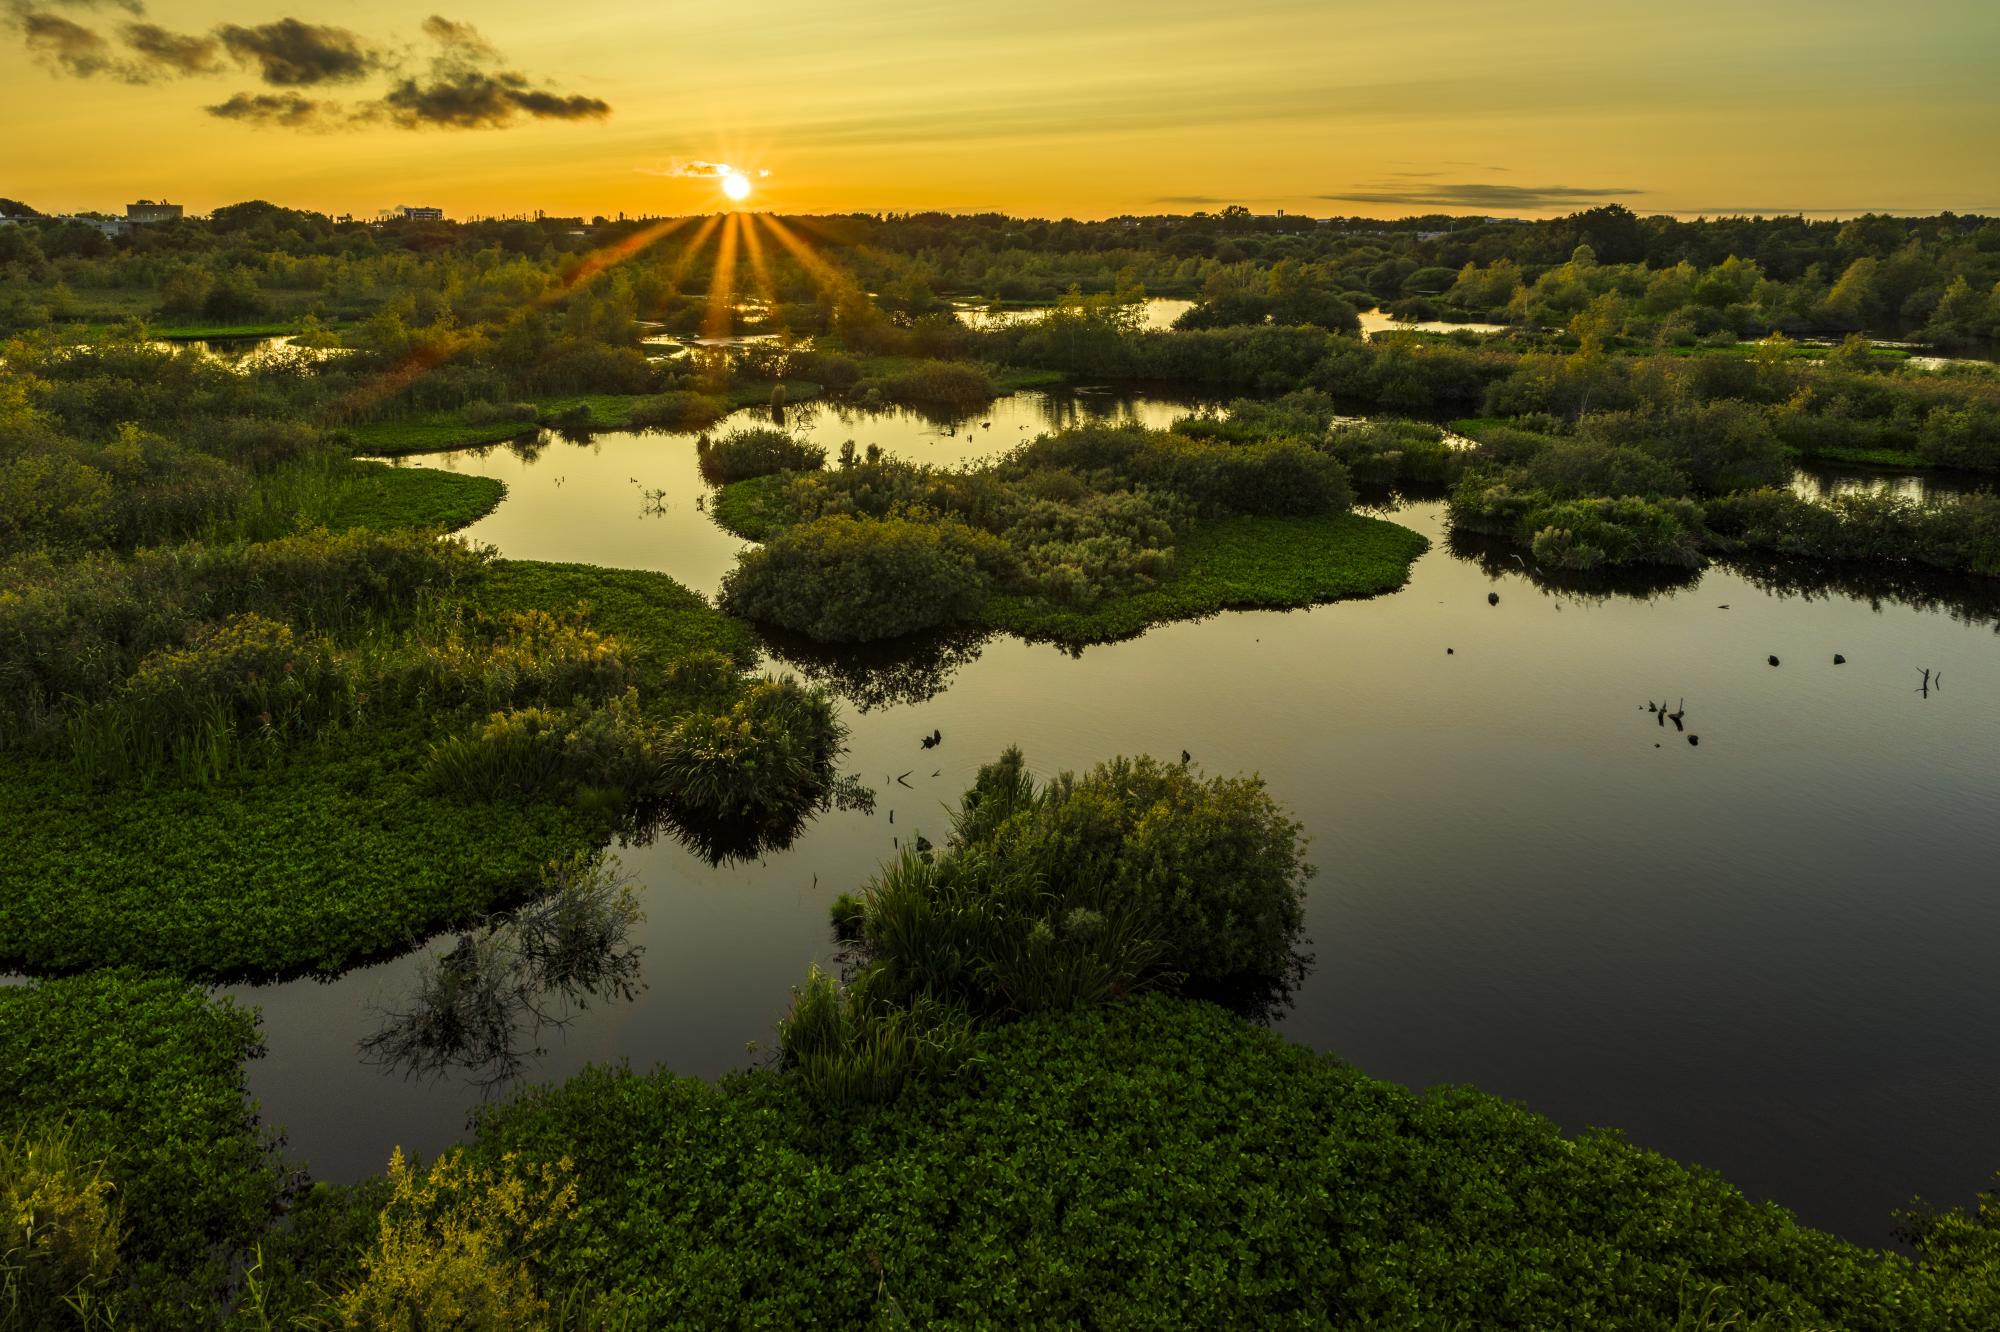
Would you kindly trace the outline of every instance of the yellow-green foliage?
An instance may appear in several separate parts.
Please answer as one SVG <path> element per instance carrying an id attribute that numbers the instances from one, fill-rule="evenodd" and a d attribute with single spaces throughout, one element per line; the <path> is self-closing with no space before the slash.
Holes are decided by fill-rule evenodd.
<path id="1" fill-rule="evenodd" d="M 550 1306 L 537 1287 L 529 1266 L 542 1247 L 577 1211 L 577 1197 L 569 1159 L 536 1166 L 508 1152 L 497 1167 L 476 1165 L 458 1151 L 439 1158 L 427 1172 L 407 1161 L 398 1148 L 389 1165 L 390 1200 L 383 1210 L 376 1240 L 361 1262 L 361 1279 L 336 1298 L 338 1326 L 381 1332 L 418 1332 L 423 1329 L 533 1329 L 547 1326 Z"/>
<path id="2" fill-rule="evenodd" d="M 108 1312 L 112 1284 L 119 1271 L 123 1210 L 101 1161 L 87 1161 L 75 1151 L 67 1132 L 21 1132 L 0 1141 L 0 1328 L 39 1328 L 62 1324 L 94 1327 Z"/>

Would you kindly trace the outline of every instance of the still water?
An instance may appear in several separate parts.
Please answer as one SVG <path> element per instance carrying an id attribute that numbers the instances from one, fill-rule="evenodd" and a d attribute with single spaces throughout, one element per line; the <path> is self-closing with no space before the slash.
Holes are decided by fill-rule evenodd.
<path id="1" fill-rule="evenodd" d="M 668 839 L 619 852 L 643 891 L 643 990 L 633 1002 L 596 1005 L 546 1042 L 529 1076 L 558 1079 L 595 1060 L 709 1075 L 753 1064 L 807 964 L 836 965 L 825 910 L 917 830 L 936 838 L 978 765 L 1015 743 L 1043 775 L 1122 753 L 1188 751 L 1207 773 L 1261 772 L 1311 836 L 1310 932 L 1316 965 L 1280 1026 L 1287 1035 L 1413 1087 L 1462 1082 L 1523 1101 L 1573 1129 L 1606 1124 L 1861 1242 L 1886 1242 L 1890 1211 L 1918 1195 L 1965 1202 L 2000 1166 L 2000 1074 L 1989 1049 L 2000 1011 L 1989 954 L 2000 929 L 1999 595 L 1992 586 L 1928 580 L 1844 587 L 1725 567 L 1647 589 L 1542 588 L 1510 554 L 1450 542 L 1436 501 L 1389 513 L 1433 540 L 1401 593 L 1304 611 L 1232 613 L 1073 654 L 1002 637 L 942 651 L 892 677 L 849 670 L 850 768 L 879 792 L 876 812 L 825 814 L 786 851 L 719 868 Z M 430 457 L 423 464 L 502 477 L 510 497 L 469 534 L 511 555 L 654 568 L 710 593 L 742 545 L 708 521 L 689 436 L 621 434 Z M 408 989 L 414 957 L 341 978 L 235 991 L 263 1008 L 269 1055 L 250 1066 L 251 1091 L 315 1173 L 338 1180 L 380 1170 L 394 1144 L 432 1153 L 457 1138 L 482 1093 L 462 1081 L 415 1083 L 361 1062 L 355 1044 Z M 939 463 L 979 458 L 1079 414 L 1163 422 L 1183 406 L 1109 394 L 1015 396 L 954 434 L 907 414 L 793 413 L 790 426 L 829 445 L 849 437 Z M 1661 699 L 1682 707 L 1698 748 L 1645 708 Z M 1917 693 L 1921 666 L 1942 673 L 1943 686 Z"/>

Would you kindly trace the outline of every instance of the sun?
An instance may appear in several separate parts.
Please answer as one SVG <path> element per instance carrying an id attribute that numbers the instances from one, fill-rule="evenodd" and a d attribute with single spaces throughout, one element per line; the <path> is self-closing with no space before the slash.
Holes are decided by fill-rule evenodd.
<path id="1" fill-rule="evenodd" d="M 722 189 L 726 196 L 733 201 L 742 201 L 748 197 L 752 189 L 751 181 L 739 171 L 731 171 L 722 176 L 721 183 Z"/>

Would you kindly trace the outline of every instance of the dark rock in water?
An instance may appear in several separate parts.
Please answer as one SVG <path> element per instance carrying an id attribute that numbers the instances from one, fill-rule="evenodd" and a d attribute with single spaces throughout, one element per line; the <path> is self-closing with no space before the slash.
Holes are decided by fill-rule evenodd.
<path id="1" fill-rule="evenodd" d="M 1489 592 L 1488 597 L 1488 601 L 1489 605 L 1497 605 L 1499 601 L 1499 597 L 1497 592 Z"/>
<path id="2" fill-rule="evenodd" d="M 1844 655 L 1836 653 L 1833 658 L 1833 664 L 1838 665 L 1847 663 Z"/>
<path id="3" fill-rule="evenodd" d="M 1691 746 L 1698 746 L 1699 742 L 1699 736 L 1695 734 L 1689 734 L 1687 738 L 1688 742 Z"/>
<path id="4" fill-rule="evenodd" d="M 1774 655 L 1768 656 L 1768 662 L 1770 666 L 1775 667 L 1779 666 L 1780 662 L 1778 657 Z"/>

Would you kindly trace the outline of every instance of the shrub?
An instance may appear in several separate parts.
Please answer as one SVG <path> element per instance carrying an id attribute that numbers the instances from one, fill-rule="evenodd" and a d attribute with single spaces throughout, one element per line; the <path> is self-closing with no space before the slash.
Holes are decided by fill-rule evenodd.
<path id="1" fill-rule="evenodd" d="M 847 735 L 826 692 L 788 678 L 759 681 L 725 712 L 711 716 L 691 713 L 669 727 L 658 743 L 657 792 L 678 809 L 704 819 L 763 823 L 792 821 L 823 803 L 834 784 L 834 765 Z"/>
<path id="2" fill-rule="evenodd" d="M 271 754 L 347 717 L 355 700 L 354 682 L 323 637 L 298 638 L 289 626 L 250 612 L 196 631 L 184 646 L 150 653 L 113 697 L 74 716 L 69 728 L 72 754 L 86 772 L 106 776 L 176 765 L 186 779 L 203 784 L 217 779 L 226 767 L 249 752 L 246 741 Z"/>
<path id="3" fill-rule="evenodd" d="M 706 429 L 730 414 L 731 406 L 727 398 L 683 390 L 673 390 L 632 404 L 626 413 L 626 424 L 633 429 L 654 429 L 677 432 L 686 432 Z"/>
<path id="4" fill-rule="evenodd" d="M 1448 443 L 1441 428 L 1410 421 L 1352 422 L 1335 427 L 1326 437 L 1326 451 L 1345 466 L 1356 481 L 1369 486 L 1408 485 L 1444 485 L 1455 479 L 1463 465 L 1465 454 Z"/>
<path id="5" fill-rule="evenodd" d="M 115 1305 L 124 1212 L 101 1160 L 91 1161 L 80 1155 L 67 1132 L 16 1130 L 11 1137 L 0 1136 L 0 1327 L 100 1326 L 111 1326 L 109 1306 Z"/>
<path id="6" fill-rule="evenodd" d="M 948 1075 L 969 1057 L 976 1044 L 971 1022 L 964 1014 L 926 998 L 905 1007 L 875 1003 L 859 990 L 844 987 L 814 966 L 803 985 L 794 989 L 790 1009 L 777 1025 L 782 1064 L 816 1104 L 836 1110 L 892 1100 L 910 1081 Z"/>
<path id="7" fill-rule="evenodd" d="M 696 444 L 702 474 L 713 484 L 722 484 L 780 472 L 815 470 L 823 465 L 827 453 L 823 447 L 794 439 L 781 431 L 767 428 L 738 430 L 713 442 L 704 438 Z"/>
<path id="8" fill-rule="evenodd" d="M 954 361 L 927 360 L 881 376 L 859 381 L 852 391 L 866 396 L 871 390 L 886 401 L 956 413 L 976 411 L 996 397 L 1000 391 L 988 373 L 976 365 Z"/>
<path id="9" fill-rule="evenodd" d="M 567 1159 L 537 1166 L 508 1153 L 494 1166 L 481 1165 L 461 1152 L 447 1153 L 425 1171 L 407 1161 L 399 1148 L 389 1163 L 390 1196 L 372 1246 L 361 1260 L 361 1280 L 338 1295 L 335 1306 L 340 1327 L 369 1330 L 450 1328 L 494 1332 L 547 1326 L 550 1304 L 537 1287 L 532 1268 L 539 1253 L 577 1213 L 577 1194 Z"/>
<path id="10" fill-rule="evenodd" d="M 761 547 L 747 551 L 723 582 L 721 602 L 731 612 L 828 642 L 855 642 L 897 637 L 972 620 L 1012 561 L 1003 541 L 954 521 L 925 523 L 899 518 L 863 520 L 834 514 L 782 530 Z"/>
<path id="11" fill-rule="evenodd" d="M 539 418 L 539 410 L 533 402 L 496 402 L 482 401 L 472 403 L 463 408 L 460 415 L 467 424 L 475 426 L 516 423 L 531 427 Z"/>
<path id="12" fill-rule="evenodd" d="M 955 817 L 952 840 L 940 855 L 911 850 L 890 863 L 867 888 L 859 926 L 860 948 L 868 966 L 855 983 L 870 999 L 904 1006 L 924 996 L 986 1015 L 1011 1015 L 1101 1003 L 1148 986 L 1187 987 L 1261 1004 L 1296 976 L 1306 877 L 1298 826 L 1286 818 L 1256 779 L 1199 780 L 1190 771 L 1144 758 L 1113 760 L 1080 779 L 1067 773 L 1040 787 L 1028 775 L 1018 750 L 982 768 Z"/>
<path id="13" fill-rule="evenodd" d="M 600 705 L 587 699 L 568 707 L 527 707 L 493 712 L 479 730 L 446 739 L 432 747 L 425 774 L 431 789 L 478 801 L 546 796 L 581 785 L 604 787 L 638 797 L 650 788 L 654 767 L 654 728 L 645 717 L 635 688 Z"/>

